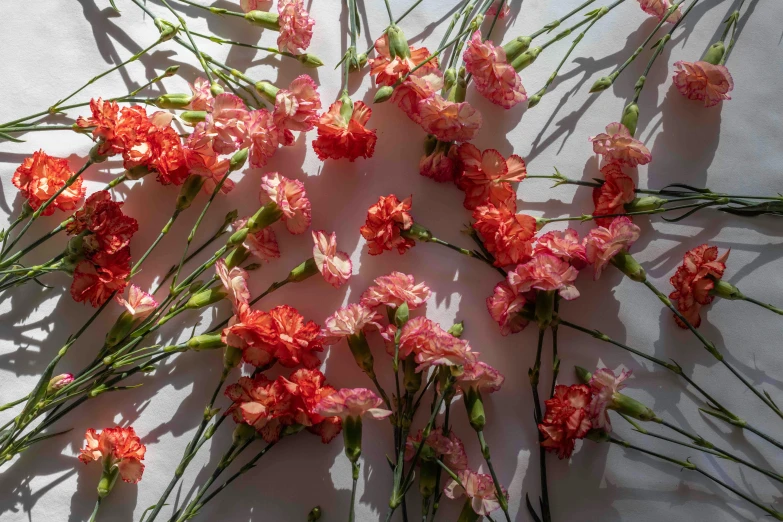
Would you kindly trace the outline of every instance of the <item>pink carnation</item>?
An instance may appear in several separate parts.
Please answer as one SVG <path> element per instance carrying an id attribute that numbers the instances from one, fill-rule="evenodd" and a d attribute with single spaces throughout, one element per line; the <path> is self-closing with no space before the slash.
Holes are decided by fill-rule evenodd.
<path id="1" fill-rule="evenodd" d="M 315 408 L 316 413 L 325 417 L 330 417 L 335 416 L 344 419 L 348 417 L 358 418 L 367 414 L 374 418 L 380 420 L 388 417 L 393 413 L 390 410 L 379 408 L 383 403 L 383 400 L 370 390 L 363 388 L 343 388 L 332 394 L 325 397 L 318 402 Z"/>
<path id="2" fill-rule="evenodd" d="M 468 459 L 463 442 L 451 431 L 448 436 L 444 435 L 441 426 L 432 430 L 424 443 L 434 451 L 435 457 L 443 457 L 444 464 L 450 469 L 454 471 L 460 471 L 468 468 Z M 421 428 L 415 436 L 409 435 L 406 441 L 404 457 L 406 461 L 411 461 L 414 457 L 423 437 L 423 433 Z"/>
<path id="3" fill-rule="evenodd" d="M 361 296 L 361 304 L 369 308 L 373 308 L 384 305 L 395 308 L 406 302 L 410 310 L 419 307 L 430 297 L 431 292 L 424 282 L 416 284 L 413 276 L 394 271 L 387 275 L 374 279 L 374 286 L 369 287 Z"/>
<path id="4" fill-rule="evenodd" d="M 379 321 L 382 319 L 380 314 L 360 304 L 350 304 L 347 306 L 339 309 L 332 315 L 325 320 L 325 327 L 322 333 L 325 343 L 329 345 L 335 344 L 342 339 L 359 333 L 366 330 L 370 327 L 381 328 Z"/>
<path id="5" fill-rule="evenodd" d="M 539 253 L 526 263 L 519 265 L 512 271 L 508 273 L 507 279 L 510 286 L 518 293 L 523 293 L 531 290 L 552 291 L 557 291 L 564 300 L 571 300 L 579 297 L 579 292 L 573 284 L 578 275 L 578 271 L 566 262 L 553 255 L 545 253 Z"/>
<path id="6" fill-rule="evenodd" d="M 719 103 L 723 100 L 731 100 L 729 92 L 733 90 L 734 84 L 732 76 L 724 65 L 716 65 L 703 61 L 692 62 L 678 61 L 674 65 L 677 69 L 673 77 L 674 84 L 682 95 L 691 100 L 698 100 L 703 101 L 705 107 L 710 107 Z"/>
<path id="7" fill-rule="evenodd" d="M 505 109 L 509 109 L 526 100 L 527 95 L 520 78 L 515 69 L 507 61 L 506 54 L 502 47 L 495 47 L 490 40 L 482 41 L 481 31 L 477 29 L 471 38 L 463 55 L 466 70 L 473 75 L 477 90 L 486 98 Z"/>
<path id="8" fill-rule="evenodd" d="M 420 372 L 425 369 L 434 366 L 467 366 L 476 362 L 478 353 L 472 352 L 468 342 L 464 340 L 457 338 L 444 331 L 439 326 L 435 329 L 433 338 L 428 342 L 423 343 L 418 347 L 418 351 L 415 356 L 415 360 L 417 364 L 416 371 Z"/>
<path id="9" fill-rule="evenodd" d="M 503 19 L 510 15 L 511 11 L 508 2 L 501 2 L 501 0 L 496 0 L 489 8 L 486 13 L 486 18 L 490 19 L 497 15 L 499 19 Z M 498 12 L 501 3 L 503 3 L 503 6 L 499 13 Z"/>
<path id="10" fill-rule="evenodd" d="M 579 241 L 578 233 L 574 230 L 569 228 L 564 231 L 554 231 L 544 234 L 538 238 L 534 250 L 534 254 L 547 253 L 555 256 L 569 263 L 579 271 L 587 265 L 585 248 Z"/>
<path id="11" fill-rule="evenodd" d="M 352 264 L 347 254 L 341 251 L 337 251 L 336 235 L 333 231 L 328 237 L 324 231 L 317 231 L 312 233 L 314 242 L 313 253 L 313 258 L 318 269 L 329 284 L 338 288 L 348 281 L 352 272 Z"/>
<path id="12" fill-rule="evenodd" d="M 242 11 L 246 13 L 255 10 L 266 10 L 271 4 L 273 0 L 240 0 L 240 4 Z"/>
<path id="13" fill-rule="evenodd" d="M 594 279 L 598 280 L 603 270 L 615 255 L 624 250 L 628 250 L 633 243 L 640 237 L 640 228 L 633 224 L 630 219 L 624 216 L 614 218 L 608 228 L 598 226 L 589 232 L 584 241 L 586 255 L 588 262 L 594 266 Z"/>
<path id="14" fill-rule="evenodd" d="M 258 109 L 250 112 L 248 118 L 246 127 L 249 146 L 249 159 L 251 167 L 258 168 L 265 166 L 268 161 L 276 151 L 280 142 L 280 130 L 274 125 L 272 113 L 265 109 Z"/>
<path id="15" fill-rule="evenodd" d="M 419 102 L 432 96 L 443 88 L 443 79 L 441 71 L 437 69 L 426 74 L 418 74 L 418 71 L 411 75 L 401 84 L 394 89 L 391 99 L 391 101 L 399 106 L 408 116 L 413 121 L 418 124 L 421 124 L 421 116 L 419 110 Z"/>
<path id="16" fill-rule="evenodd" d="M 600 429 L 608 433 L 612 430 L 611 422 L 608 413 L 608 408 L 611 404 L 614 396 L 620 390 L 626 386 L 622 383 L 631 376 L 631 371 L 623 371 L 619 377 L 615 375 L 612 371 L 606 368 L 602 368 L 593 373 L 589 385 L 593 394 L 589 409 L 589 413 L 592 427 Z"/>
<path id="17" fill-rule="evenodd" d="M 277 40 L 278 48 L 282 51 L 286 51 L 295 54 L 303 53 L 309 47 L 313 32 L 313 27 L 315 23 L 304 6 L 304 0 L 279 0 L 278 4 L 278 8 L 280 31 Z"/>
<path id="18" fill-rule="evenodd" d="M 247 108 L 241 98 L 233 94 L 223 93 L 215 97 L 212 111 L 207 114 L 206 124 L 209 129 L 209 134 L 213 135 L 212 149 L 219 154 L 231 154 L 241 147 L 244 142 L 247 131 L 247 124 L 250 116 Z"/>
<path id="19" fill-rule="evenodd" d="M 192 98 L 188 105 L 183 108 L 187 110 L 202 111 L 211 111 L 213 106 L 214 98 L 211 93 L 209 81 L 204 78 L 200 77 L 195 80 L 193 84 L 188 84 L 192 92 Z"/>
<path id="20" fill-rule="evenodd" d="M 286 145 L 292 145 L 294 137 L 291 131 L 310 131 L 318 121 L 318 112 L 321 108 L 321 100 L 315 83 L 309 75 L 302 75 L 293 80 L 288 89 L 280 89 L 276 95 L 273 117 L 274 125 L 283 132 L 282 142 Z"/>
<path id="21" fill-rule="evenodd" d="M 476 389 L 483 393 L 492 393 L 500 389 L 505 379 L 503 375 L 497 370 L 491 366 L 481 361 L 465 366 L 463 374 L 457 378 L 457 386 L 464 391 L 471 389 Z"/>
<path id="22" fill-rule="evenodd" d="M 451 143 L 445 142 L 437 142 L 435 148 L 431 154 L 422 156 L 419 163 L 419 173 L 423 176 L 430 178 L 437 182 L 450 182 L 454 180 L 458 173 L 457 147 Z"/>
<path id="23" fill-rule="evenodd" d="M 215 270 L 228 294 L 228 298 L 232 302 L 235 312 L 241 309 L 243 305 L 247 305 L 251 295 L 247 285 L 248 273 L 243 269 L 239 267 L 234 267 L 229 270 L 226 265 L 224 259 L 219 259 L 215 265 Z"/>
<path id="24" fill-rule="evenodd" d="M 421 118 L 421 126 L 427 132 L 436 136 L 439 140 L 448 142 L 455 141 L 462 142 L 472 140 L 482 125 L 482 118 L 479 112 L 466 102 L 449 102 L 437 93 L 419 102 L 418 111 Z"/>
<path id="25" fill-rule="evenodd" d="M 501 334 L 505 336 L 511 333 L 516 333 L 524 329 L 528 325 L 528 321 L 518 314 L 522 310 L 527 302 L 527 300 L 523 294 L 519 293 L 506 281 L 502 281 L 495 286 L 493 295 L 486 299 L 486 305 L 491 317 L 501 326 Z"/>
<path id="26" fill-rule="evenodd" d="M 301 181 L 288 179 L 276 172 L 268 174 L 262 178 L 260 198 L 262 205 L 270 201 L 275 202 L 283 214 L 282 219 L 291 234 L 300 234 L 305 232 L 311 223 L 311 205 Z"/>
<path id="27" fill-rule="evenodd" d="M 131 283 L 127 301 L 119 294 L 115 298 L 120 305 L 124 306 L 129 314 L 135 319 L 144 319 L 150 315 L 159 304 L 152 295 L 144 291 L 137 285 Z"/>
<path id="28" fill-rule="evenodd" d="M 520 182 L 525 179 L 527 174 L 525 161 L 517 155 L 511 155 L 507 160 L 497 150 L 487 149 L 482 152 L 476 147 L 469 143 L 464 143 L 457 149 L 457 155 L 461 163 L 462 171 L 457 183 L 459 188 L 465 192 L 464 207 L 473 210 L 478 206 L 490 203 L 498 207 L 502 205 L 515 206 L 516 198 L 516 193 L 510 183 L 515 182 Z"/>
<path id="29" fill-rule="evenodd" d="M 693 326 L 698 327 L 701 322 L 700 312 L 701 306 L 709 304 L 714 300 L 714 296 L 710 294 L 717 280 L 722 278 L 726 268 L 726 262 L 730 251 L 726 251 L 723 255 L 719 257 L 717 247 L 704 244 L 686 252 L 682 263 L 669 281 L 675 289 L 669 296 L 670 299 L 677 301 L 677 308 L 680 312 Z M 688 327 L 675 315 L 675 320 L 682 329 Z"/>
<path id="30" fill-rule="evenodd" d="M 477 473 L 467 469 L 458 472 L 457 475 L 459 477 L 461 485 L 456 481 L 452 479 L 446 486 L 444 490 L 444 494 L 451 499 L 457 499 L 464 495 L 470 499 L 470 504 L 474 514 L 485 516 L 500 508 L 500 503 L 497 497 L 497 492 L 495 488 L 494 483 L 490 475 Z M 503 488 L 503 495 L 508 498 L 507 492 Z"/>
<path id="31" fill-rule="evenodd" d="M 629 130 L 621 123 L 616 122 L 608 124 L 605 132 L 589 138 L 593 145 L 594 152 L 603 156 L 606 161 L 615 162 L 632 167 L 649 163 L 652 159 L 651 153 L 647 147 L 638 140 L 634 139 Z"/>
<path id="32" fill-rule="evenodd" d="M 269 227 L 265 227 L 254 234 L 248 233 L 242 245 L 249 250 L 253 256 L 259 260 L 267 262 L 280 257 L 280 251 L 276 236 L 273 230 Z M 234 230 L 239 230 L 245 227 L 248 218 L 241 218 L 234 222 L 232 226 Z"/>
<path id="33" fill-rule="evenodd" d="M 638 0 L 642 10 L 646 13 L 655 16 L 661 21 L 672 4 L 670 0 Z M 682 16 L 681 6 L 679 7 L 665 20 L 670 23 L 676 23 Z"/>

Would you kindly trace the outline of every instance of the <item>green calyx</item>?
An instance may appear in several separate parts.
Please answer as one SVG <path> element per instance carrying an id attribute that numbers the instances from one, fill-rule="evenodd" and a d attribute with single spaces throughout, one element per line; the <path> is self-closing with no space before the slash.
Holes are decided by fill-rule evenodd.
<path id="1" fill-rule="evenodd" d="M 638 282 L 642 282 L 646 280 L 646 272 L 636 260 L 626 251 L 622 250 L 612 258 L 611 263 L 632 280 Z"/>

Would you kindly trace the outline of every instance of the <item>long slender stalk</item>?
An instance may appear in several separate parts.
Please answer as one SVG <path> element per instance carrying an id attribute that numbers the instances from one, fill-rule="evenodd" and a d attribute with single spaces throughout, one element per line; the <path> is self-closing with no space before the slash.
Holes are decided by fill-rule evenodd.
<path id="1" fill-rule="evenodd" d="M 545 329 L 540 328 L 538 338 L 536 357 L 533 368 L 530 368 L 528 373 L 533 396 L 534 408 L 534 419 L 539 442 L 539 465 L 540 471 L 541 493 L 540 505 L 541 507 L 541 517 L 544 522 L 551 522 L 551 516 L 548 492 L 548 485 L 546 463 L 546 453 L 545 449 L 541 444 L 543 437 L 537 425 L 543 421 L 543 413 L 538 392 L 538 388 L 543 344 Z M 533 511 L 531 515 L 536 514 Z"/>
<path id="2" fill-rule="evenodd" d="M 582 4 L 571 11 L 562 17 L 551 22 L 547 24 L 543 27 L 530 35 L 531 40 L 536 38 L 541 35 L 552 31 L 560 25 L 565 21 L 586 7 L 595 2 L 595 0 L 588 0 Z"/>
<path id="3" fill-rule="evenodd" d="M 596 19 L 601 17 L 625 1 L 626 0 L 616 0 L 615 2 L 598 10 L 593 16 L 588 17 L 557 34 L 557 35 L 540 46 L 541 51 L 561 40 L 572 33 L 573 31 L 586 24 L 592 24 Z"/>
<path id="4" fill-rule="evenodd" d="M 775 313 L 779 315 L 783 315 L 783 309 L 777 307 L 770 304 L 767 304 L 761 301 L 743 295 L 740 299 L 747 302 L 752 303 Z"/>
<path id="5" fill-rule="evenodd" d="M 490 451 L 484 437 L 483 430 L 477 430 L 477 432 L 482 454 L 489 470 L 495 487 L 497 499 L 507 521 L 508 522 L 512 521 L 508 512 L 508 503 L 500 482 L 498 478 L 491 460 Z"/>
<path id="6" fill-rule="evenodd" d="M 213 79 L 210 71 L 202 54 L 198 52 L 198 48 L 189 30 L 186 22 L 180 14 L 171 7 L 167 0 L 160 0 L 164 5 L 177 19 L 180 25 L 186 34 L 190 43 L 196 51 L 197 58 L 199 61 L 204 71 L 208 81 L 212 82 Z"/>

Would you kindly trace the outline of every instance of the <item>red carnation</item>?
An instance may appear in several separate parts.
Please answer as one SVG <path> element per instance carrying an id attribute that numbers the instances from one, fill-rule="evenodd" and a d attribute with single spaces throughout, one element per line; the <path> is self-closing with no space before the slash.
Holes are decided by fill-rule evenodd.
<path id="1" fill-rule="evenodd" d="M 412 205 L 412 197 L 405 198 L 401 203 L 395 195 L 390 195 L 386 197 L 380 197 L 377 203 L 369 208 L 365 225 L 360 228 L 361 235 L 367 240 L 369 247 L 369 254 L 378 255 L 387 250 L 397 249 L 400 255 L 416 244 L 413 240 L 401 236 L 401 231 L 410 229 L 413 224 L 413 219 L 409 212 Z"/>
<path id="2" fill-rule="evenodd" d="M 709 293 L 714 287 L 715 281 L 721 279 L 726 268 L 725 264 L 730 251 L 725 252 L 719 259 L 717 247 L 703 244 L 685 253 L 683 264 L 677 270 L 670 280 L 674 290 L 668 297 L 677 301 L 677 308 L 680 312 L 693 326 L 698 327 L 702 321 L 699 313 L 701 306 L 712 303 L 714 297 Z M 675 319 L 680 327 L 687 328 L 687 326 L 675 316 Z"/>
<path id="3" fill-rule="evenodd" d="M 66 230 L 69 235 L 78 234 L 86 230 L 93 233 L 85 236 L 85 246 L 88 251 L 94 252 L 99 250 L 109 254 L 113 254 L 129 245 L 131 237 L 138 229 L 137 220 L 124 214 L 121 209 L 123 203 L 112 201 L 109 191 L 98 191 L 89 197 L 82 208 L 74 214 L 74 219 L 67 224 Z"/>
<path id="4" fill-rule="evenodd" d="M 74 271 L 73 280 L 70 290 L 73 299 L 78 302 L 89 301 L 93 307 L 98 307 L 105 303 L 114 292 L 122 292 L 126 286 L 131 267 L 130 248 L 126 247 L 112 254 L 100 251 L 90 257 L 79 262 Z"/>
<path id="5" fill-rule="evenodd" d="M 552 398 L 546 401 L 546 413 L 542 423 L 537 426 L 544 438 L 540 445 L 548 451 L 557 452 L 560 459 L 569 458 L 573 452 L 576 439 L 584 438 L 591 428 L 591 423 L 587 409 L 592 400 L 590 388 L 586 385 L 574 385 L 568 386 L 558 385 Z"/>

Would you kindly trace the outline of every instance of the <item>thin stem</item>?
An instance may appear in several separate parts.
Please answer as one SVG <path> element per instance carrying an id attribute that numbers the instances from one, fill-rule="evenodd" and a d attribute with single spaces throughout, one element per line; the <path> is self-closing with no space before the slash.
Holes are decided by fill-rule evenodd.
<path id="1" fill-rule="evenodd" d="M 603 218 L 624 217 L 642 215 L 659 214 L 678 210 L 689 209 L 699 207 L 703 207 L 706 203 L 695 203 L 688 205 L 683 205 L 672 207 L 662 207 L 645 210 L 620 213 L 606 214 L 585 214 L 578 216 L 568 216 L 557 218 L 537 218 L 545 224 L 556 222 L 569 221 L 578 221 L 583 222 Z M 721 204 L 720 202 L 712 202 L 707 204 L 711 206 Z"/>
<path id="2" fill-rule="evenodd" d="M 389 21 L 390 25 L 394 25 L 395 23 L 394 19 L 389 2 L 388 0 L 384 0 L 385 5 L 389 19 Z"/>
<path id="3" fill-rule="evenodd" d="M 494 467 L 491 461 L 490 450 L 485 440 L 483 430 L 476 430 L 480 445 L 482 454 L 489 470 L 495 487 L 497 499 L 504 514 L 507 522 L 512 522 L 508 511 L 508 505 L 507 500 L 500 482 L 494 469 Z"/>
<path id="4" fill-rule="evenodd" d="M 360 469 L 359 461 L 351 463 L 352 473 L 352 488 L 350 500 L 350 504 L 348 522 L 355 522 L 355 503 L 357 487 Z M 388 8 L 388 2 L 387 5 Z"/>
<path id="5" fill-rule="evenodd" d="M 743 295 L 740 299 L 749 302 L 771 311 L 779 315 L 783 315 L 783 309 L 774 306 Z"/>
<path id="6" fill-rule="evenodd" d="M 188 0 L 178 0 L 179 2 L 195 7 L 208 11 L 213 14 L 224 15 L 228 15 L 237 17 L 244 18 L 244 14 L 237 12 L 221 8 L 217 8 L 204 5 Z"/>
<path id="7" fill-rule="evenodd" d="M 138 274 L 144 262 L 161 241 L 168 233 L 181 212 L 181 210 L 177 207 L 172 215 L 166 224 L 161 230 L 159 234 L 147 250 L 133 266 L 131 272 L 128 277 L 129 279 Z"/>
<path id="8" fill-rule="evenodd" d="M 211 35 L 206 35 L 195 31 L 191 31 L 191 34 L 198 37 L 209 40 L 215 43 L 236 46 L 261 50 L 271 53 L 295 59 L 299 59 L 297 55 L 286 51 L 282 51 L 273 47 L 268 47 L 245 43 L 226 39 Z"/>
<path id="9" fill-rule="evenodd" d="M 165 7 L 167 7 L 172 14 L 176 17 L 194 49 L 195 49 L 197 57 L 204 71 L 208 81 L 212 83 L 213 79 L 211 73 L 202 54 L 198 50 L 198 48 L 190 32 L 184 19 L 180 16 L 178 12 L 174 10 L 166 0 L 161 0 Z"/>
<path id="10" fill-rule="evenodd" d="M 102 499 L 103 498 L 99 496 L 94 507 L 93 511 L 89 520 L 89 522 L 95 522 L 97 519 L 97 514 L 101 504 Z"/>
<path id="11" fill-rule="evenodd" d="M 51 125 L 39 125 L 15 126 L 8 128 L 0 128 L 0 133 L 22 133 L 36 131 L 71 130 L 81 134 L 81 129 L 76 128 L 72 125 L 63 124 L 61 125 L 49 124 Z"/>
<path id="12" fill-rule="evenodd" d="M 584 19 L 559 33 L 553 38 L 541 45 L 540 48 L 542 51 L 551 45 L 561 40 L 572 33 L 573 31 L 586 24 L 593 24 L 596 20 L 600 18 L 605 14 L 621 4 L 625 0 L 616 0 L 615 2 L 598 10 L 596 13 L 591 16 Z"/>
<path id="13" fill-rule="evenodd" d="M 546 463 L 546 450 L 541 444 L 543 441 L 543 436 L 537 426 L 543 421 L 543 414 L 540 402 L 538 390 L 539 378 L 545 329 L 540 328 L 539 331 L 536 356 L 534 367 L 529 370 L 529 378 L 533 395 L 534 407 L 534 419 L 539 441 L 539 460 L 541 491 L 541 515 L 544 522 L 551 522 L 551 517 L 548 494 L 548 485 Z"/>
<path id="14" fill-rule="evenodd" d="M 571 11 L 562 17 L 547 24 L 543 27 L 537 31 L 530 35 L 531 40 L 536 38 L 542 34 L 550 32 L 556 28 L 562 23 L 586 7 L 595 2 L 595 0 L 588 0 L 582 4 Z"/>
<path id="15" fill-rule="evenodd" d="M 732 14 L 720 41 L 725 41 L 730 26 L 731 28 L 731 36 L 729 44 L 724 53 L 719 63 L 720 65 L 724 65 L 736 42 L 736 33 L 739 22 L 740 14 L 742 8 L 745 0 L 740 0 L 739 4 L 735 11 Z"/>

